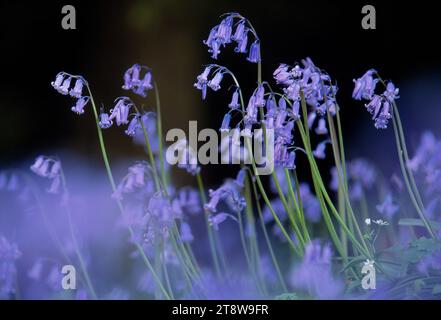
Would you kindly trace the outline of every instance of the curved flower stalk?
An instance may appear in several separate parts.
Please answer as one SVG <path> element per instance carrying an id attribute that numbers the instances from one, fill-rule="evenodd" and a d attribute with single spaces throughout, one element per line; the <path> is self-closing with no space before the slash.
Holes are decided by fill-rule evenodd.
<path id="1" fill-rule="evenodd" d="M 361 78 L 354 80 L 355 86 L 353 94 L 353 98 L 359 100 L 362 98 L 371 100 L 365 105 L 368 111 L 372 114 L 375 121 L 375 127 L 378 129 L 386 129 L 389 119 L 392 119 L 396 143 L 401 169 L 410 198 L 421 220 L 432 238 L 437 238 L 430 223 L 426 217 L 424 205 L 413 175 L 412 171 L 409 167 L 410 160 L 408 153 L 403 130 L 397 106 L 395 101 L 398 97 L 399 89 L 390 81 L 384 82 L 375 70 L 371 69 L 366 72 Z M 381 95 L 375 94 L 374 90 L 378 82 L 382 84 L 385 90 Z"/>

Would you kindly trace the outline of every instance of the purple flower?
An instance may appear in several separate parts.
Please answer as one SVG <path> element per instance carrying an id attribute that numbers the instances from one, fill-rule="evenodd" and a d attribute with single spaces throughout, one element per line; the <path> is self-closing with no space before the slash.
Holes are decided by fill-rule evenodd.
<path id="1" fill-rule="evenodd" d="M 219 225 L 224 222 L 227 218 L 230 218 L 236 221 L 236 218 L 230 214 L 222 212 L 215 215 L 210 216 L 209 219 L 209 223 L 217 232 L 219 229 Z"/>
<path id="2" fill-rule="evenodd" d="M 373 78 L 373 75 L 376 74 L 376 70 L 372 69 L 370 69 L 360 78 L 356 80 L 354 79 L 355 86 L 353 92 L 352 97 L 356 100 L 361 100 L 363 99 L 368 100 L 372 100 L 376 85 L 377 84 L 379 80 Z"/>
<path id="3" fill-rule="evenodd" d="M 71 82 L 71 77 L 67 77 L 59 87 L 58 87 L 57 91 L 62 94 L 65 95 L 69 94 L 69 90 Z"/>
<path id="4" fill-rule="evenodd" d="M 83 114 L 84 112 L 84 108 L 86 104 L 87 104 L 90 99 L 89 97 L 80 97 L 77 101 L 75 105 L 75 106 L 72 107 L 71 110 L 79 115 Z"/>
<path id="5" fill-rule="evenodd" d="M 77 98 L 81 98 L 82 96 L 82 92 L 84 84 L 83 80 L 81 78 L 77 78 L 74 87 L 71 91 L 70 89 L 70 95 L 73 97 Z"/>
<path id="6" fill-rule="evenodd" d="M 221 22 L 218 28 L 217 27 L 216 37 L 218 41 L 225 45 L 231 42 L 232 29 L 233 23 L 233 16 L 231 15 L 227 15 Z"/>
<path id="7" fill-rule="evenodd" d="M 399 209 L 399 205 L 393 202 L 392 196 L 389 192 L 389 194 L 387 194 L 383 202 L 380 204 L 376 206 L 377 211 L 390 220 L 391 220 L 396 213 Z"/>
<path id="8" fill-rule="evenodd" d="M 320 142 L 317 146 L 315 150 L 313 150 L 313 154 L 316 158 L 321 159 L 325 159 L 326 157 L 325 152 L 327 142 L 328 143 L 327 139 L 326 141 Z"/>
<path id="9" fill-rule="evenodd" d="M 150 68 L 137 64 L 135 64 L 127 70 L 124 74 L 124 85 L 121 87 L 125 90 L 132 90 L 132 92 L 139 95 L 143 97 L 147 97 L 147 92 L 153 88 L 152 81 L 152 73 Z M 141 71 L 146 71 L 143 77 L 141 81 Z"/>
<path id="10" fill-rule="evenodd" d="M 245 206 L 246 203 L 244 198 L 241 193 L 241 189 L 243 188 L 243 184 L 240 183 L 236 180 L 231 179 L 227 179 L 217 190 L 210 189 L 209 192 L 210 201 L 205 205 L 205 209 L 213 213 L 217 212 L 217 208 L 218 204 L 221 200 L 225 200 L 229 207 L 236 212 L 241 212 Z"/>
<path id="11" fill-rule="evenodd" d="M 255 40 L 251 45 L 249 51 L 249 55 L 247 59 L 249 61 L 255 63 L 257 63 L 261 61 L 260 48 L 260 42 L 259 40 Z"/>
<path id="12" fill-rule="evenodd" d="M 128 173 L 121 181 L 117 186 L 116 191 L 111 196 L 116 199 L 122 200 L 123 194 L 127 194 L 132 193 L 136 191 L 141 190 L 148 194 L 152 194 L 154 189 L 151 173 L 151 167 L 147 163 L 143 162 L 139 162 L 128 168 Z"/>
<path id="13" fill-rule="evenodd" d="M 64 73 L 58 73 L 54 82 L 53 80 L 51 83 L 52 87 L 58 91 L 59 91 L 63 82 L 64 78 Z"/>
<path id="14" fill-rule="evenodd" d="M 185 222 L 182 222 L 180 226 L 180 232 L 181 238 L 183 242 L 187 242 L 189 243 L 193 241 L 194 240 L 194 236 L 193 235 L 189 224 Z"/>
<path id="15" fill-rule="evenodd" d="M 218 91 L 221 87 L 220 88 L 220 84 L 223 78 L 223 73 L 220 71 L 218 71 L 214 76 L 208 83 L 207 85 L 214 91 Z"/>
<path id="16" fill-rule="evenodd" d="M 320 118 L 318 122 L 318 125 L 315 131 L 317 135 L 326 135 L 328 134 L 328 130 L 326 126 L 326 120 L 324 118 Z"/>
<path id="17" fill-rule="evenodd" d="M 321 299 L 334 299 L 339 297 L 343 292 L 344 287 L 342 282 L 334 277 L 332 273 L 332 267 L 331 263 L 332 253 L 331 249 L 329 245 L 321 245 L 317 239 L 307 244 L 303 260 L 300 265 L 295 268 L 292 273 L 290 279 L 291 284 L 296 288 L 303 290 L 312 296 Z"/>
<path id="18" fill-rule="evenodd" d="M 228 107 L 233 110 L 240 108 L 240 105 L 238 101 L 239 99 L 239 89 L 236 89 L 233 94 L 232 97 L 230 104 L 229 103 Z"/>
<path id="19" fill-rule="evenodd" d="M 113 123 L 113 121 L 109 120 L 109 115 L 107 113 L 101 112 L 100 114 L 100 118 L 99 125 L 102 129 L 106 129 L 111 127 Z"/>
<path id="20" fill-rule="evenodd" d="M 116 103 L 114 108 L 110 110 L 110 113 L 109 120 L 111 120 L 115 119 L 117 125 L 119 126 L 123 124 L 128 124 L 128 120 L 129 112 L 130 109 L 133 104 L 127 97 L 120 97 L 115 100 Z"/>
<path id="21" fill-rule="evenodd" d="M 134 136 L 138 127 L 140 127 L 139 121 L 140 117 L 140 115 L 139 114 L 135 114 L 132 118 L 130 122 L 129 123 L 128 127 L 125 131 L 125 133 L 129 136 Z"/>
<path id="22" fill-rule="evenodd" d="M 226 131 L 230 130 L 231 113 L 226 113 L 224 116 L 221 126 L 220 131 Z"/>

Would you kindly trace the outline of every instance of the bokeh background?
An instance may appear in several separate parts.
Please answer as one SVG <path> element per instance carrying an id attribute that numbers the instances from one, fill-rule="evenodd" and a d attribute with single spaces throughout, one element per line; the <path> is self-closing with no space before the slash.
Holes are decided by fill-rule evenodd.
<path id="1" fill-rule="evenodd" d="M 420 132 L 425 129 L 439 130 L 441 87 L 441 51 L 437 37 L 440 28 L 436 5 L 431 2 L 418 1 L 409 4 L 396 1 L 270 1 L 227 0 L 221 1 L 171 0 L 95 1 L 18 1 L 2 0 L 0 5 L 1 65 L 0 89 L 1 95 L 0 166 L 10 168 L 28 162 L 38 154 L 68 151 L 91 163 L 102 164 L 91 112 L 86 112 L 82 119 L 70 111 L 69 100 L 53 91 L 49 83 L 60 70 L 83 75 L 90 83 L 96 99 L 108 109 L 116 97 L 127 94 L 121 88 L 123 71 L 134 63 L 146 64 L 152 68 L 160 90 L 163 109 L 164 130 L 177 127 L 186 130 L 189 120 L 198 120 L 200 127 L 218 128 L 229 98 L 226 94 L 209 92 L 207 102 L 201 102 L 200 92 L 193 88 L 193 84 L 203 65 L 212 61 L 206 47 L 201 43 L 208 35 L 210 28 L 219 22 L 219 14 L 236 10 L 250 19 L 259 33 L 262 43 L 263 69 L 264 78 L 270 81 L 272 72 L 280 62 L 293 63 L 309 55 L 318 66 L 329 72 L 339 85 L 338 97 L 341 104 L 346 145 L 351 157 L 363 156 L 381 162 L 385 170 L 392 170 L 395 163 L 392 130 L 378 132 L 374 127 L 361 104 L 351 100 L 352 80 L 369 68 L 376 68 L 384 78 L 393 80 L 401 90 L 400 108 L 411 148 L 418 143 Z M 232 52 L 232 48 L 226 48 L 218 61 L 235 71 L 245 90 L 252 90 L 255 85 L 255 66 Z M 139 159 L 142 155 L 142 149 L 134 147 L 120 129 L 107 131 L 112 159 Z M 374 4 L 377 12 L 377 30 L 363 30 L 361 26 L 361 7 L 366 4 Z M 63 30 L 61 26 L 61 7 L 66 4 L 75 5 L 77 15 L 77 30 Z M 219 183 L 230 171 L 228 166 L 210 166 L 204 169 L 204 174 L 209 183 Z M 153 108 L 153 98 L 136 101 Z M 187 184 L 192 178 L 183 173 L 179 177 Z"/>

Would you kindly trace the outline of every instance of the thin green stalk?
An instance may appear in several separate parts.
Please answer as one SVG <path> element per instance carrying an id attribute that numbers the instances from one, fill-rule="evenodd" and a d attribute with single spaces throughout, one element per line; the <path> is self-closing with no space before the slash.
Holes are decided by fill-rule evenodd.
<path id="1" fill-rule="evenodd" d="M 264 219 L 259 201 L 258 194 L 258 192 L 254 183 L 251 183 L 253 190 L 256 203 L 257 210 L 258 212 L 262 230 L 264 234 L 265 240 L 274 266 L 280 283 L 284 292 L 288 292 L 287 287 L 286 285 L 283 277 L 274 251 L 266 228 Z M 249 173 L 251 179 L 251 173 Z"/>
<path id="2" fill-rule="evenodd" d="M 216 249 L 216 245 L 212 227 L 210 224 L 208 215 L 209 213 L 204 210 L 204 217 L 206 225 L 211 253 L 213 262 L 217 276 L 221 279 L 222 276 L 218 254 Z M 204 207 L 207 202 L 204 185 L 200 174 L 199 172 L 196 174 L 196 178 L 200 195 L 202 202 L 202 204 Z"/>
<path id="3" fill-rule="evenodd" d="M 158 86 L 156 82 L 154 82 L 155 97 L 156 103 L 157 123 L 157 127 L 158 141 L 159 149 L 160 167 L 162 180 L 164 187 L 164 189 L 167 189 L 168 183 L 168 178 L 165 171 L 165 165 L 163 151 L 163 141 L 162 136 L 163 138 L 162 129 L 162 123 L 161 108 L 159 92 Z"/>
<path id="4" fill-rule="evenodd" d="M 407 149 L 402 126 L 399 113 L 395 103 L 395 101 L 392 105 L 394 115 L 392 119 L 397 147 L 398 157 L 400 161 L 400 165 L 404 180 L 411 199 L 420 218 L 429 233 L 432 238 L 436 239 L 437 237 L 432 228 L 424 213 L 424 206 L 421 199 L 419 192 L 414 179 L 412 171 L 408 169 L 407 164 L 409 161 L 409 157 L 407 153 Z"/>

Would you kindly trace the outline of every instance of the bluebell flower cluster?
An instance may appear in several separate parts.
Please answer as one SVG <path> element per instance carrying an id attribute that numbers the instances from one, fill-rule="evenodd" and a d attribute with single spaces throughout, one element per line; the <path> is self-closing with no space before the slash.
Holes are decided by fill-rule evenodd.
<path id="1" fill-rule="evenodd" d="M 51 84 L 53 88 L 63 95 L 69 95 L 76 99 L 76 104 L 70 109 L 74 112 L 80 115 L 84 113 L 84 109 L 90 99 L 90 96 L 84 96 L 83 93 L 84 87 L 88 85 L 86 80 L 80 76 L 73 76 L 68 74 L 64 72 L 57 73 L 55 80 Z M 72 88 L 73 81 L 75 82 Z"/>
<path id="2" fill-rule="evenodd" d="M 147 97 L 147 94 L 149 90 L 153 89 L 152 77 L 152 73 L 150 68 L 137 64 L 135 64 L 127 70 L 124 74 L 124 85 L 121 87 L 125 90 L 130 90 L 134 93 L 143 97 Z"/>
<path id="3" fill-rule="evenodd" d="M 223 15 L 223 19 L 219 24 L 212 28 L 207 39 L 202 42 L 209 47 L 209 51 L 213 59 L 216 59 L 220 53 L 221 48 L 226 46 L 227 44 L 236 43 L 236 48 L 233 50 L 238 53 L 245 53 L 249 52 L 247 60 L 253 63 L 261 62 L 260 45 L 260 41 L 249 21 L 237 13 L 230 13 Z"/>
<path id="4" fill-rule="evenodd" d="M 369 102 L 365 104 L 367 111 L 371 114 L 375 124 L 375 128 L 380 129 L 386 129 L 389 121 L 392 117 L 392 108 L 395 100 L 399 98 L 399 89 L 390 81 L 385 84 L 386 87 L 384 92 L 380 95 L 375 93 L 376 85 L 380 80 L 375 69 L 370 69 L 360 78 L 354 80 L 355 85 L 352 96 L 355 100 L 366 100 Z"/>
<path id="5" fill-rule="evenodd" d="M 47 191 L 54 194 L 60 193 L 62 186 L 61 169 L 61 165 L 60 161 L 54 158 L 43 156 L 38 156 L 35 161 L 30 168 L 34 173 L 40 176 L 51 180 L 51 184 Z"/>

